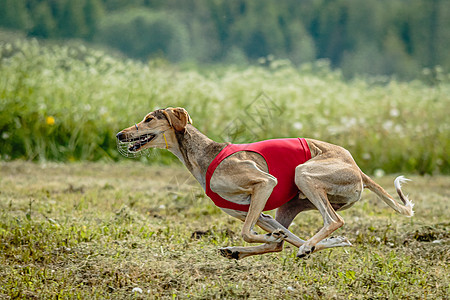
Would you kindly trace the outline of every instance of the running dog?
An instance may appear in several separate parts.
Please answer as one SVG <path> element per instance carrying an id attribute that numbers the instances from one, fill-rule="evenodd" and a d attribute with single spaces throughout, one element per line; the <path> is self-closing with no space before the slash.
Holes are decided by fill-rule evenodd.
<path id="1" fill-rule="evenodd" d="M 197 180 L 211 199 L 226 213 L 243 221 L 242 236 L 247 243 L 263 243 L 257 246 L 220 248 L 220 254 L 231 259 L 240 259 L 253 255 L 282 251 L 284 240 L 299 248 L 297 256 L 304 257 L 314 252 L 328 248 L 352 246 L 345 237 L 333 237 L 329 238 L 330 234 L 342 226 L 345 221 L 335 212 L 352 207 L 360 198 L 364 188 L 368 188 L 398 213 L 411 217 L 413 213 L 413 203 L 402 193 L 401 184 L 408 180 L 401 175 L 393 181 L 398 195 L 403 204 L 399 204 L 380 186 L 361 171 L 348 151 L 342 147 L 316 140 L 299 138 L 271 140 L 248 144 L 234 144 L 214 142 L 194 127 L 187 111 L 182 108 L 168 108 L 154 111 L 146 115 L 141 122 L 119 132 L 116 137 L 119 143 L 127 143 L 127 151 L 134 153 L 149 148 L 160 148 L 168 150 L 178 157 Z M 316 234 L 305 242 L 287 229 L 299 212 L 317 209 L 323 217 L 323 226 Z M 256 224 L 269 234 L 258 234 L 252 230 Z M 262 211 L 277 209 L 275 219 Z"/>

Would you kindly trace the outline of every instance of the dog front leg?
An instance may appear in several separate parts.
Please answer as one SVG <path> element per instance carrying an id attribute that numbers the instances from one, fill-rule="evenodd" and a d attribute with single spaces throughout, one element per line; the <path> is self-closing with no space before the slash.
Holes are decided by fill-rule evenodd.
<path id="1" fill-rule="evenodd" d="M 268 235 L 261 235 L 257 234 L 252 230 L 258 221 L 269 197 L 277 183 L 276 179 L 273 177 L 266 177 L 258 183 L 254 185 L 250 203 L 249 210 L 245 218 L 244 223 L 241 234 L 243 238 L 246 242 L 253 243 L 277 243 L 282 241 L 285 236 L 282 230 L 277 230 Z"/>
<path id="2" fill-rule="evenodd" d="M 271 242 L 256 246 L 238 247 L 227 247 L 219 248 L 220 254 L 225 257 L 230 259 L 234 259 L 238 260 L 247 257 L 255 255 L 259 255 L 267 253 L 280 252 L 283 248 L 283 241 L 277 243 Z M 279 226 L 271 226 L 272 224 L 266 219 L 271 218 L 269 215 L 261 214 L 258 220 L 256 225 L 267 231 L 271 234 L 275 230 L 283 227 L 280 223 Z M 244 211 L 240 211 L 222 208 L 223 211 L 231 216 L 236 218 L 244 222 L 248 213 Z M 289 231 L 286 229 L 287 233 Z"/>
<path id="3" fill-rule="evenodd" d="M 271 242 L 256 246 L 238 247 L 229 247 L 219 248 L 220 253 L 221 255 L 230 259 L 236 259 L 238 260 L 250 256 L 282 251 L 284 241 L 281 241 L 277 243 Z M 278 229 L 282 229 L 282 236 L 285 241 L 295 244 L 305 242 L 297 237 L 281 224 L 276 221 L 269 215 L 261 213 L 256 224 L 256 225 L 268 232 L 268 236 L 273 235 L 281 234 Z M 223 211 L 231 216 L 236 218 L 244 222 L 248 213 L 244 211 L 240 211 L 222 208 Z"/>
<path id="4" fill-rule="evenodd" d="M 256 246 L 238 247 L 229 247 L 219 248 L 220 254 L 225 257 L 230 259 L 234 259 L 238 260 L 249 256 L 265 254 L 266 253 L 280 252 L 283 248 L 283 241 L 278 243 L 265 243 L 261 245 Z"/>

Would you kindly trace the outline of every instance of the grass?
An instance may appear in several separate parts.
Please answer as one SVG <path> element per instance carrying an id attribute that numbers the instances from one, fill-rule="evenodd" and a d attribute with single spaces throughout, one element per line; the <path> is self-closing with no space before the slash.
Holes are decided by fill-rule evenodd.
<path id="1" fill-rule="evenodd" d="M 315 138 L 344 146 L 351 151 L 362 168 L 369 173 L 381 170 L 387 173 L 402 172 L 421 174 L 450 174 L 450 163 L 447 151 L 450 147 L 450 76 L 437 70 L 435 84 L 431 86 L 418 81 L 402 82 L 385 78 L 356 79 L 346 82 L 339 71 L 331 71 L 327 63 L 319 62 L 295 68 L 286 61 L 271 61 L 268 66 L 251 66 L 244 69 L 234 66 L 193 69 L 152 61 L 146 64 L 111 56 L 99 51 L 74 43 L 67 45 L 43 44 L 35 40 L 20 39 L 16 41 L 0 42 L 0 101 L 0 160 L 10 160 L 19 158 L 37 161 L 74 161 L 85 160 L 118 161 L 120 157 L 115 148 L 115 133 L 141 120 L 146 113 L 158 108 L 173 106 L 185 107 L 200 130 L 217 141 L 250 142 L 269 138 L 297 136 Z M 174 158 L 164 152 L 153 158 L 159 163 L 173 164 Z"/>
<path id="2" fill-rule="evenodd" d="M 397 214 L 369 192 L 365 192 L 362 201 L 341 214 L 347 223 L 336 233 L 350 238 L 354 248 L 324 250 L 305 260 L 295 258 L 296 250 L 289 245 L 280 253 L 247 258 L 241 261 L 230 261 L 218 255 L 217 248 L 221 246 L 245 244 L 239 236 L 241 223 L 222 213 L 207 199 L 199 186 L 183 167 L 176 165 L 170 167 L 152 166 L 129 161 L 115 164 L 95 163 L 35 163 L 15 161 L 0 164 L 0 298 L 37 299 L 69 298 L 144 299 L 148 298 L 211 299 L 447 299 L 450 292 L 450 227 L 449 178 L 444 176 L 424 177 L 414 176 L 405 189 L 415 203 L 416 215 L 412 218 L 406 218 Z M 309 238 L 319 227 L 322 219 L 317 212 L 306 212 L 297 217 L 291 229 L 302 238 Z M 393 175 L 377 179 L 390 193 L 394 193 Z"/>

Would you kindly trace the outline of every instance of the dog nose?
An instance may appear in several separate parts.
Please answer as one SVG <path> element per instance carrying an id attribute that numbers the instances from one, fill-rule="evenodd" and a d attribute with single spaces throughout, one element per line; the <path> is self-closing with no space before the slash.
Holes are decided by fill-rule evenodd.
<path id="1" fill-rule="evenodd" d="M 117 132 L 116 138 L 120 141 L 124 140 L 125 139 L 125 135 L 121 130 L 118 134 Z"/>

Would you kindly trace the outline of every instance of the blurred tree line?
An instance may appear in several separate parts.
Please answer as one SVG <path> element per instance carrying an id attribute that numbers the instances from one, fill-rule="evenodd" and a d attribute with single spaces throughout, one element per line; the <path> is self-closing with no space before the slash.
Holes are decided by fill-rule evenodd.
<path id="1" fill-rule="evenodd" d="M 404 79 L 416 77 L 425 68 L 432 69 L 438 65 L 447 73 L 450 69 L 450 0 L 263 0 L 254 1 L 234 0 L 126 0 L 0 0 L 0 26 L 23 30 L 30 36 L 55 39 L 79 38 L 113 47 L 132 57 L 144 60 L 155 57 L 163 58 L 174 62 L 189 61 L 201 63 L 231 63 L 242 64 L 255 62 L 264 57 L 286 59 L 297 65 L 319 59 L 327 58 L 333 67 L 340 67 L 348 78 L 357 74 L 386 75 L 395 74 Z"/>

